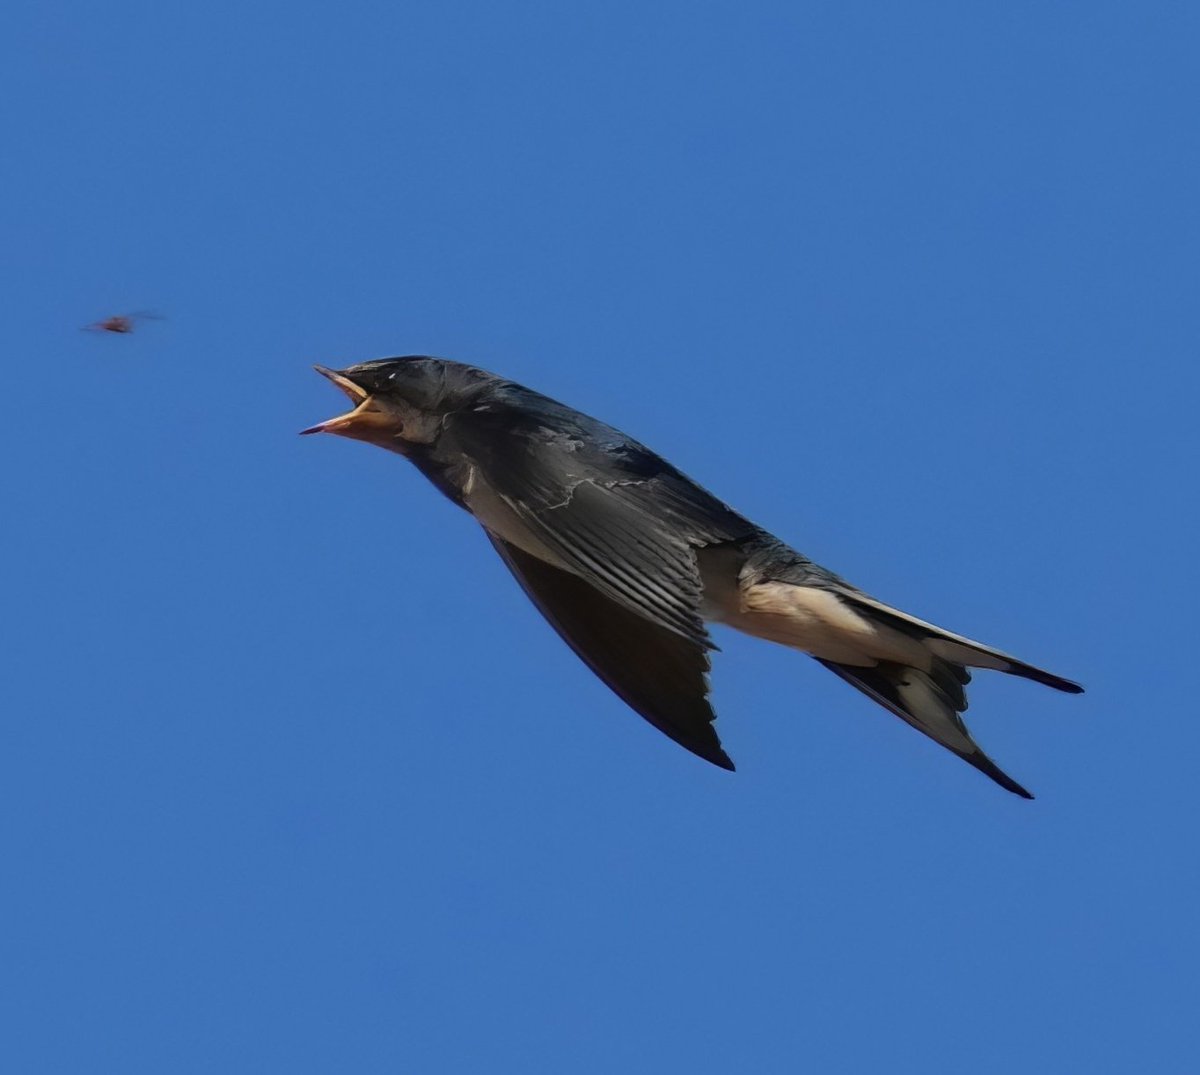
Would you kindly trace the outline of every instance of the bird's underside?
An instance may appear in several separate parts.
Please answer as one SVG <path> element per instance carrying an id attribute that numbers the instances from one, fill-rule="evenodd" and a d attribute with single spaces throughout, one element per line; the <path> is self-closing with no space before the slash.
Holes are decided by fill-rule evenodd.
<path id="1" fill-rule="evenodd" d="M 721 543 L 693 550 L 701 587 L 700 610 L 705 620 L 723 623 L 744 633 L 804 651 L 853 686 L 1017 795 L 1032 799 L 1031 794 L 1001 770 L 975 743 L 960 716 L 967 708 L 968 665 L 996 669 L 1075 693 L 1076 685 L 962 637 L 944 631 L 875 601 L 760 532 L 747 540 Z M 560 564 L 552 564 L 488 531 L 494 546 L 535 605 L 570 647 L 617 695 L 663 733 L 702 758 L 731 771 L 734 767 L 712 726 L 716 716 L 708 700 L 709 642 L 683 636 L 630 610 Z"/>
<path id="2" fill-rule="evenodd" d="M 1082 687 L 885 605 L 796 552 L 725 505 L 658 456 L 613 428 L 493 374 L 439 359 L 394 359 L 327 373 L 356 403 L 355 410 L 305 432 L 329 431 L 378 444 L 405 455 L 448 497 L 475 516 L 530 599 L 578 656 L 631 708 L 688 750 L 725 769 L 734 768 L 712 727 L 715 716 L 708 697 L 710 639 L 705 622 L 720 621 L 748 634 L 804 651 L 859 690 L 1017 795 L 1032 797 L 979 750 L 962 720 L 971 668 L 993 669 L 1077 694 Z M 399 396 L 388 385 L 408 377 Z"/>

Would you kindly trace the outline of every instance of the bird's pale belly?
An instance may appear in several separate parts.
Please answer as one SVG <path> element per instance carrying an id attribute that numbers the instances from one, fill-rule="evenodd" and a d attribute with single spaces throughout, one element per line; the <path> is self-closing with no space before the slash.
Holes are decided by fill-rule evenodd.
<path id="1" fill-rule="evenodd" d="M 463 497 L 465 506 L 485 529 L 494 536 L 551 565 L 566 569 L 560 557 L 544 544 L 529 525 L 517 515 L 511 506 L 494 492 L 486 483 L 477 481 L 473 472 L 471 478 L 464 487 Z"/>
<path id="2" fill-rule="evenodd" d="M 750 585 L 741 584 L 732 562 L 722 557 L 705 557 L 702 552 L 699 559 L 704 590 L 702 613 L 708 621 L 722 623 L 749 635 L 798 649 L 818 658 L 852 666 L 873 666 L 882 660 L 899 662 L 927 669 L 931 653 L 918 641 L 860 614 L 828 590 L 773 581 Z"/>

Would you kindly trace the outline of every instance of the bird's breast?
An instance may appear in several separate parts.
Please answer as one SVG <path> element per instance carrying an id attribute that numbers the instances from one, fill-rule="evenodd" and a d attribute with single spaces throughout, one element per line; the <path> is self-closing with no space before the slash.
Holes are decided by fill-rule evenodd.
<path id="1" fill-rule="evenodd" d="M 566 569 L 566 565 L 540 538 L 533 527 L 516 512 L 480 475 L 477 469 L 472 468 L 463 487 L 462 496 L 463 504 L 489 533 L 553 566 Z"/>

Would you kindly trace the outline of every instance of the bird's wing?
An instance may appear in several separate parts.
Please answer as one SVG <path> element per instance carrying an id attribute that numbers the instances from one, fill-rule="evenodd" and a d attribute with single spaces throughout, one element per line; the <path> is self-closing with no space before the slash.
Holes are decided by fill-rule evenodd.
<path id="1" fill-rule="evenodd" d="M 540 545 L 550 550 L 558 563 L 587 581 L 610 600 L 699 646 L 713 648 L 700 613 L 702 585 L 694 550 L 701 545 L 739 537 L 755 528 L 660 458 L 609 427 L 545 400 L 533 405 L 456 415 L 449 430 L 457 451 L 470 461 L 474 477 L 505 503 Z"/>
<path id="2" fill-rule="evenodd" d="M 677 534 L 610 489 L 585 480 L 574 487 L 561 503 L 547 505 L 533 494 L 504 497 L 511 508 L 534 533 L 567 566 L 605 596 L 652 622 L 702 647 L 713 648 L 700 615 L 701 582 L 693 548 Z"/>
<path id="3" fill-rule="evenodd" d="M 721 746 L 712 724 L 716 717 L 707 698 L 709 661 L 705 646 L 649 619 L 622 602 L 614 601 L 587 580 L 550 565 L 489 532 L 489 538 L 529 598 L 571 648 L 606 685 L 653 726 L 690 751 L 720 767 L 731 770 L 735 767 Z"/>

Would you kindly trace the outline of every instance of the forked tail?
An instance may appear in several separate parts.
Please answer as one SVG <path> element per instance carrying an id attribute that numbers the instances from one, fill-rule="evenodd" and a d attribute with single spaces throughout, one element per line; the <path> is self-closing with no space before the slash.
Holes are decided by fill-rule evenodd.
<path id="1" fill-rule="evenodd" d="M 823 665 L 915 728 L 950 750 L 988 776 L 1005 789 L 1027 799 L 1033 799 L 1032 794 L 1001 770 L 973 740 L 960 715 L 967 707 L 964 688 L 971 675 L 964 666 L 934 657 L 931 673 L 893 662 L 882 662 L 873 667 L 857 667 L 820 660 Z"/>

